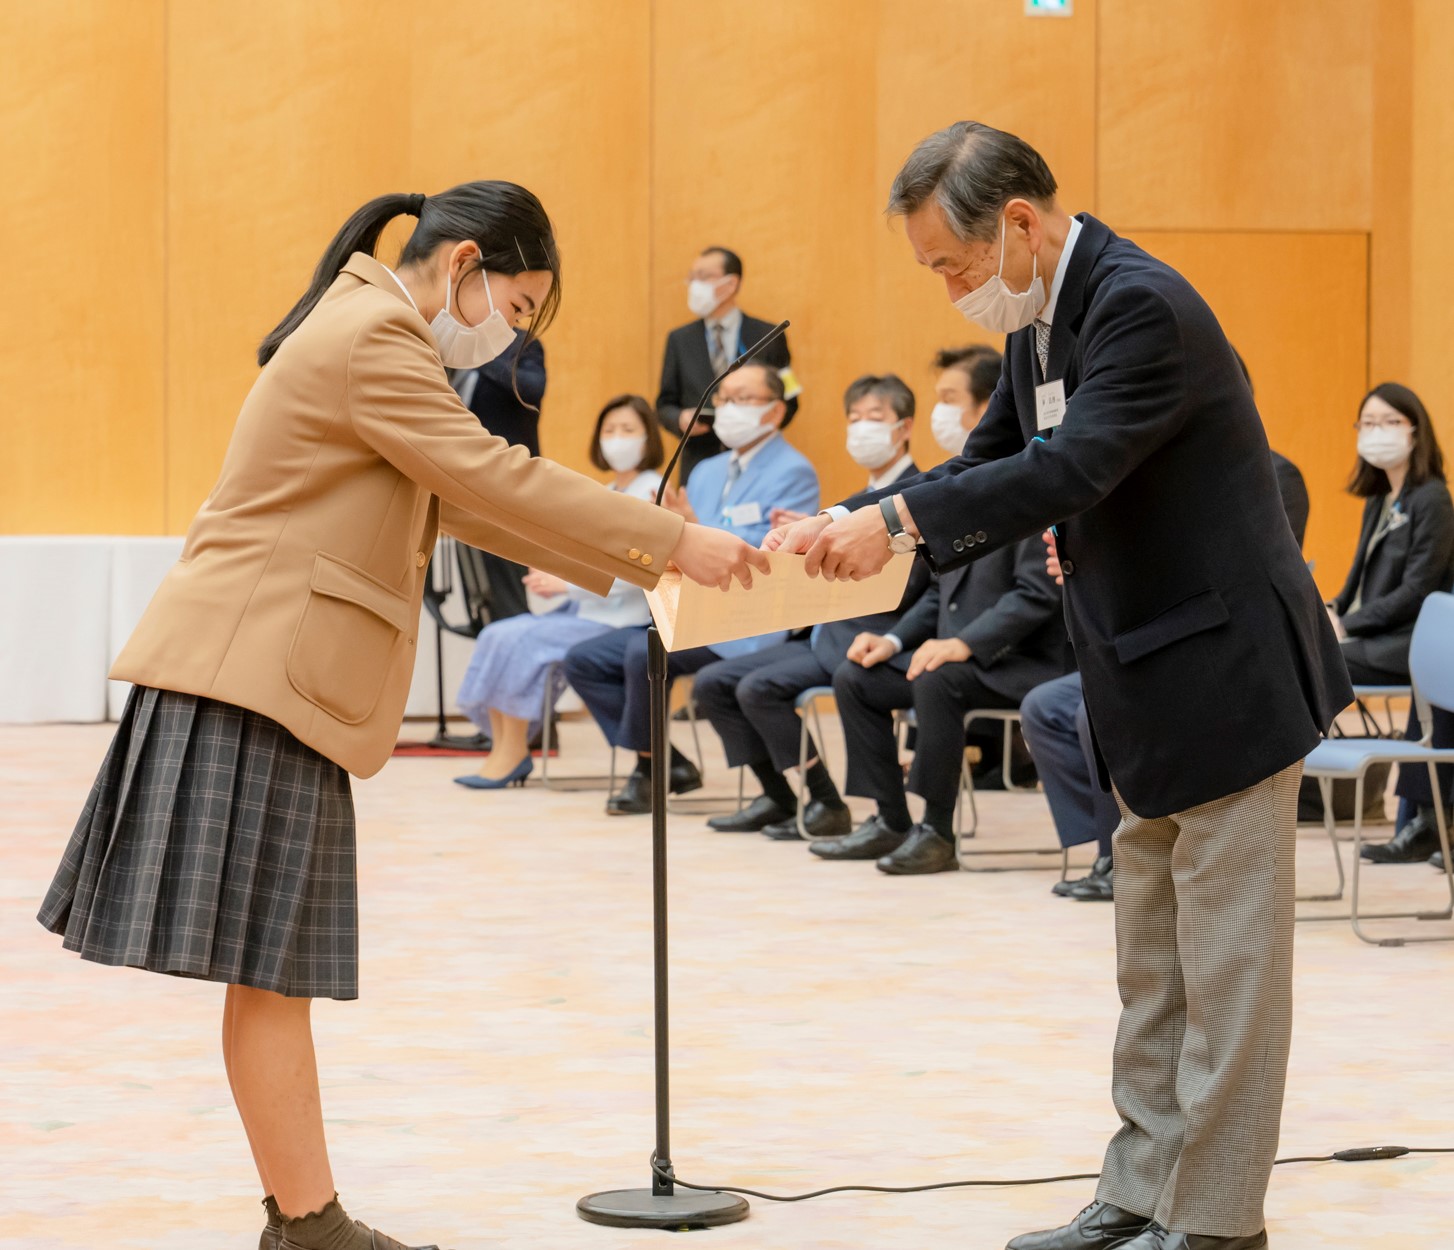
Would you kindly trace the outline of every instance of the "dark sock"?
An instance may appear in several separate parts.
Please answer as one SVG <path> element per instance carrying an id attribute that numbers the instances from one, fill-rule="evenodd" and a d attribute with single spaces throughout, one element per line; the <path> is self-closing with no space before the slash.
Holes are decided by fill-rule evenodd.
<path id="1" fill-rule="evenodd" d="M 685 766 L 690 767 L 696 767 L 693 763 L 676 748 L 672 746 L 670 752 L 670 767 L 674 769 Z"/>
<path id="2" fill-rule="evenodd" d="M 283 1225 L 285 1241 L 308 1250 L 366 1250 L 374 1244 L 371 1232 L 351 1220 L 335 1198 L 320 1211 L 296 1218 L 284 1217 Z"/>
<path id="3" fill-rule="evenodd" d="M 759 762 L 751 765 L 751 769 L 759 781 L 764 795 L 777 805 L 786 814 L 794 814 L 797 809 L 796 796 L 784 775 L 767 762 Z"/>
<path id="4" fill-rule="evenodd" d="M 944 804 L 926 801 L 925 816 L 924 823 L 933 828 L 940 836 L 952 841 L 954 837 L 953 827 L 954 813 L 954 804 Z"/>
<path id="5" fill-rule="evenodd" d="M 635 774 L 644 777 L 650 777 L 651 773 L 651 756 L 638 754 L 637 765 L 636 763 Z"/>
<path id="6" fill-rule="evenodd" d="M 821 761 L 817 760 L 806 769 L 805 780 L 812 798 L 832 809 L 841 809 L 844 805 L 830 774 Z"/>
<path id="7" fill-rule="evenodd" d="M 266 1214 L 266 1224 L 268 1228 L 277 1229 L 281 1228 L 281 1215 L 280 1210 L 273 1195 L 267 1195 L 262 1201 Z"/>
<path id="8" fill-rule="evenodd" d="M 878 806 L 878 817 L 890 830 L 900 833 L 907 832 L 913 824 L 905 798 L 896 796 L 893 800 L 880 800 Z"/>

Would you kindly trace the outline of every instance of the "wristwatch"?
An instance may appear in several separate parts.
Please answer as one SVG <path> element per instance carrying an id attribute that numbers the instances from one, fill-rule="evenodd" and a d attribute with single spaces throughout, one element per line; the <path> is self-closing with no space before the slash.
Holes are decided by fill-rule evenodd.
<path id="1" fill-rule="evenodd" d="M 893 496 L 879 500 L 879 506 L 887 527 L 889 549 L 896 554 L 905 554 L 913 552 L 918 544 L 915 538 L 906 531 L 902 523 Z"/>

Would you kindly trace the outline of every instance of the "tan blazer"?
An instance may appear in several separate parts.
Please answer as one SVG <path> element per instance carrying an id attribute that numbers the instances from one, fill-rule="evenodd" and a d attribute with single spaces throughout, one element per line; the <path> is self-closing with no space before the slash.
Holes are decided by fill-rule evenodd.
<path id="1" fill-rule="evenodd" d="M 217 483 L 190 527 L 183 550 L 111 671 L 112 678 L 216 699 L 260 712 L 357 776 L 379 771 L 395 744 L 412 675 L 425 570 L 438 530 L 605 595 L 617 577 L 653 587 L 683 528 L 681 517 L 625 495 L 486 433 L 449 386 L 432 334 L 387 269 L 359 252 L 261 373 L 243 405 Z"/>

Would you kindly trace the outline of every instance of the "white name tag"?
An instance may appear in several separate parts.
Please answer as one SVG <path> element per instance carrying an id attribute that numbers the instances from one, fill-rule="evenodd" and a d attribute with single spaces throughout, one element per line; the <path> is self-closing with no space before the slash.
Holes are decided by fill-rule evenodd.
<path id="1" fill-rule="evenodd" d="M 760 523 L 763 518 L 761 504 L 754 501 L 724 507 L 723 512 L 724 517 L 732 526 L 745 526 Z"/>
<path id="2" fill-rule="evenodd" d="M 1062 378 L 1035 387 L 1037 417 L 1037 429 L 1042 431 L 1058 427 L 1064 419 L 1067 404 Z"/>

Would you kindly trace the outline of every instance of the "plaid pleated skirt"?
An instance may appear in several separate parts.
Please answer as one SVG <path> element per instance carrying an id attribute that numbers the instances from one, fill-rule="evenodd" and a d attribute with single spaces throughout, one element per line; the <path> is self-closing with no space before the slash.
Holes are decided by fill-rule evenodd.
<path id="1" fill-rule="evenodd" d="M 294 997 L 356 998 L 358 936 L 354 813 L 347 773 L 264 715 L 204 698 L 137 686 L 130 699 L 38 918 L 86 960 L 263 989 Z"/>

